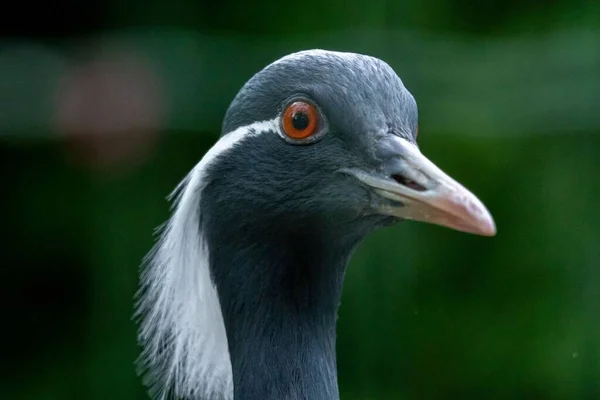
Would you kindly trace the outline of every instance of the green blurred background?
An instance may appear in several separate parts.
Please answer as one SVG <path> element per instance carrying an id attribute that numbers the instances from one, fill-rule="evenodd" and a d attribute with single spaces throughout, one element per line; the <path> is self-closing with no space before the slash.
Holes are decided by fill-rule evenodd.
<path id="1" fill-rule="evenodd" d="M 284 54 L 311 47 L 361 52 L 380 57 L 392 65 L 419 102 L 420 112 L 420 142 L 423 153 L 481 197 L 495 217 L 498 228 L 497 238 L 482 238 L 428 225 L 407 223 L 375 233 L 361 246 L 351 262 L 344 290 L 338 333 L 339 380 L 343 399 L 600 399 L 600 1 L 349 0 L 345 2 L 306 0 L 302 2 L 170 0 L 87 1 L 64 0 L 57 2 L 11 4 L 16 8 L 4 10 L 0 48 L 0 154 L 2 254 L 0 284 L 2 323 L 0 399 L 147 399 L 133 364 L 137 356 L 136 327 L 131 318 L 139 264 L 153 243 L 152 231 L 170 215 L 165 197 L 217 139 L 226 107 L 241 85 L 256 71 Z"/>

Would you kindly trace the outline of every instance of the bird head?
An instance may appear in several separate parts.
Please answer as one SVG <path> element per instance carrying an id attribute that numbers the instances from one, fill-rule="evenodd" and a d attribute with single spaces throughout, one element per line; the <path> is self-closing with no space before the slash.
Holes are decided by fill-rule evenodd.
<path id="1" fill-rule="evenodd" d="M 141 320 L 139 338 L 144 347 L 139 366 L 146 371 L 146 383 L 161 396 L 171 391 L 183 398 L 232 398 L 235 390 L 278 387 L 271 378 L 261 387 L 254 367 L 291 368 L 288 375 L 278 372 L 281 385 L 297 381 L 301 391 L 307 389 L 310 381 L 296 377 L 298 371 L 312 373 L 314 365 L 322 365 L 321 384 L 327 375 L 330 384 L 322 387 L 326 393 L 335 393 L 333 351 L 323 350 L 333 339 L 322 337 L 336 332 L 323 321 L 334 323 L 345 265 L 352 249 L 371 229 L 405 219 L 421 221 L 481 235 L 494 235 L 496 230 L 492 217 L 478 198 L 422 155 L 417 145 L 418 121 L 416 102 L 392 68 L 382 60 L 364 55 L 318 50 L 310 50 L 287 55 L 258 72 L 242 88 L 226 110 L 221 137 L 178 187 L 174 211 L 149 257 L 142 275 L 136 314 Z M 324 352 L 306 353 L 305 339 Z M 314 362 L 303 369 L 290 362 Z M 297 398 L 323 398 L 305 395 L 299 394 Z M 311 315 L 315 321 L 302 325 Z"/>
<path id="2" fill-rule="evenodd" d="M 235 97 L 226 114 L 223 125 L 223 140 L 231 137 L 225 157 L 211 163 L 206 176 L 211 177 L 206 189 L 221 218 L 231 218 L 250 229 L 257 224 L 271 224 L 283 221 L 297 229 L 306 224 L 325 229 L 329 227 L 345 230 L 358 223 L 377 225 L 407 219 L 436 224 L 479 235 L 494 235 L 496 230 L 492 217 L 479 199 L 424 156 L 417 146 L 418 116 L 416 101 L 390 66 L 380 59 L 359 54 L 316 50 L 291 54 L 269 65 L 249 80 Z"/>

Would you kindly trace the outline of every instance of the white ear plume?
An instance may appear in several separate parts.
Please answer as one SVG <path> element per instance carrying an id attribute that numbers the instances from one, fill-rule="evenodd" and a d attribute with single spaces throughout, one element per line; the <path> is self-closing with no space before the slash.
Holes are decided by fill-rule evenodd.
<path id="1" fill-rule="evenodd" d="M 265 132 L 279 131 L 279 118 L 272 120 L 254 123 L 237 129 L 223 136 L 209 151 L 177 187 L 169 198 L 173 203 L 173 216 L 159 231 L 160 237 L 155 246 L 145 259 L 141 276 L 135 315 L 140 322 L 138 339 L 143 348 L 138 364 L 152 398 L 163 399 L 171 397 L 191 399 L 229 400 L 233 398 L 233 389 L 231 365 L 228 351 L 226 334 L 216 289 L 210 277 L 209 252 L 200 224 L 200 198 L 207 182 L 206 175 L 207 167 L 233 148 L 249 138 Z"/>

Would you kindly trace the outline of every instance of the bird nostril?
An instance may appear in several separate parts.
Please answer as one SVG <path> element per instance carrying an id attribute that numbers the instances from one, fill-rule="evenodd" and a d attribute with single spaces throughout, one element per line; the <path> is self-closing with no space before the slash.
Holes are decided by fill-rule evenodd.
<path id="1" fill-rule="evenodd" d="M 401 185 L 405 186 L 413 190 L 421 192 L 427 190 L 425 187 L 414 181 L 402 175 L 398 174 L 393 174 L 391 177 L 398 183 Z"/>

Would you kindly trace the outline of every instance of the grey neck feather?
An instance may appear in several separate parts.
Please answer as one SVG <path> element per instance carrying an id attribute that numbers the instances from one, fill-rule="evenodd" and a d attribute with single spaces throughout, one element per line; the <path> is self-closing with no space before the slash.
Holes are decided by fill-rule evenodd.
<path id="1" fill-rule="evenodd" d="M 337 235 L 342 240 L 330 241 L 319 234 L 322 230 L 309 228 L 310 222 L 301 228 L 294 222 L 285 226 L 294 226 L 294 231 L 274 221 L 261 221 L 266 225 L 252 228 L 242 227 L 232 232 L 225 229 L 222 224 L 212 224 L 209 219 L 205 228 L 209 247 L 211 271 L 217 287 L 226 329 L 232 368 L 235 400 L 335 400 L 339 399 L 336 363 L 336 320 L 345 269 L 352 251 L 364 235 Z"/>

